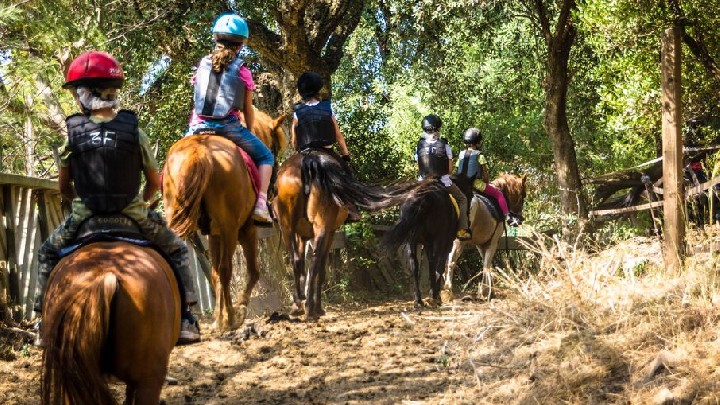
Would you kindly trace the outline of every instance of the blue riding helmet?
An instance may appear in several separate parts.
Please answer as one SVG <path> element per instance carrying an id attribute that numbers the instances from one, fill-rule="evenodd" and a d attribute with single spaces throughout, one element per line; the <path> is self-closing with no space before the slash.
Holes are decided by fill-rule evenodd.
<path id="1" fill-rule="evenodd" d="M 249 38 L 249 32 L 247 22 L 237 14 L 227 13 L 219 16 L 216 20 L 213 26 L 212 31 L 213 34 L 221 34 L 236 36 L 245 38 Z"/>

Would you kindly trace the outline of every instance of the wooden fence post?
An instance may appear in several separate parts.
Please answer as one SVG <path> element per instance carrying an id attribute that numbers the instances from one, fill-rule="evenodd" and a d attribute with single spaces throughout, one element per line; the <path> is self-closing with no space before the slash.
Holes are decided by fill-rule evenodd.
<path id="1" fill-rule="evenodd" d="M 682 117 L 681 70 L 681 48 L 680 27 L 666 29 L 662 38 L 661 68 L 662 74 L 662 119 L 663 151 L 664 227 L 663 225 L 664 244 L 663 248 L 665 267 L 672 271 L 681 270 L 684 262 L 685 250 L 684 186 L 682 173 L 683 161 L 683 147 L 681 127 Z"/>

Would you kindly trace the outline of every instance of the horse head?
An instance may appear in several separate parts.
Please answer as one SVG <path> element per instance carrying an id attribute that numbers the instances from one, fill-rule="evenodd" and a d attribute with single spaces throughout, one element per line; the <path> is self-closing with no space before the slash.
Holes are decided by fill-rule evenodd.
<path id="1" fill-rule="evenodd" d="M 521 216 L 525 199 L 527 195 L 527 174 L 518 175 L 505 173 L 492 182 L 496 187 L 502 191 L 506 198 L 508 206 L 511 212 L 512 212 Z"/>
<path id="2" fill-rule="evenodd" d="M 287 115 L 283 114 L 274 119 L 266 113 L 256 108 L 255 109 L 255 120 L 253 125 L 252 132 L 267 146 L 272 150 L 273 154 L 277 157 L 282 150 L 287 146 L 287 140 L 282 125 L 287 117 Z"/>

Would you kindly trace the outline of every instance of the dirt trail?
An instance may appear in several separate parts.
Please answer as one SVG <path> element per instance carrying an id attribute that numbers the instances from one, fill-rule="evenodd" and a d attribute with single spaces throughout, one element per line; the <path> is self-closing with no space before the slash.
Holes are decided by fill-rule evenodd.
<path id="1" fill-rule="evenodd" d="M 478 336 L 477 320 L 498 314 L 490 309 L 494 304 L 461 303 L 436 309 L 414 310 L 411 302 L 397 302 L 355 305 L 348 307 L 328 306 L 326 316 L 316 323 L 304 323 L 284 317 L 260 317 L 248 320 L 242 329 L 232 336 L 206 334 L 202 343 L 176 348 L 172 354 L 169 376 L 177 381 L 165 387 L 162 396 L 166 404 L 283 404 L 302 403 L 331 404 L 405 404 L 478 403 L 479 388 L 473 365 L 465 360 L 464 345 Z M 15 361 L 0 362 L 0 403 L 11 405 L 37 404 L 39 400 L 40 350 L 26 346 L 26 356 L 20 354 Z"/>

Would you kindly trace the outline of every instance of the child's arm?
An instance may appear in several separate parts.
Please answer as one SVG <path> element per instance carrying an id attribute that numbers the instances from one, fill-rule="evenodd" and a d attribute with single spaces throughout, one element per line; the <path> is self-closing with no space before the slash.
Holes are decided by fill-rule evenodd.
<path id="1" fill-rule="evenodd" d="M 336 134 L 336 138 L 343 156 L 348 156 L 351 154 L 350 153 L 347 147 L 345 139 L 341 131 L 336 119 L 333 115 L 332 120 L 335 128 Z"/>
<path id="2" fill-rule="evenodd" d="M 487 165 L 483 163 L 484 164 L 480 164 L 481 169 L 481 173 L 483 181 L 487 184 L 489 183 L 489 175 L 487 167 Z"/>
<path id="3" fill-rule="evenodd" d="M 253 103 L 252 92 L 248 91 L 246 93 L 243 111 L 245 122 L 246 128 L 252 132 L 254 123 L 254 110 Z"/>
<path id="4" fill-rule="evenodd" d="M 294 116 L 292 125 L 291 126 L 291 145 L 293 149 L 297 149 L 296 131 L 296 127 L 298 123 L 298 120 L 296 116 Z"/>

